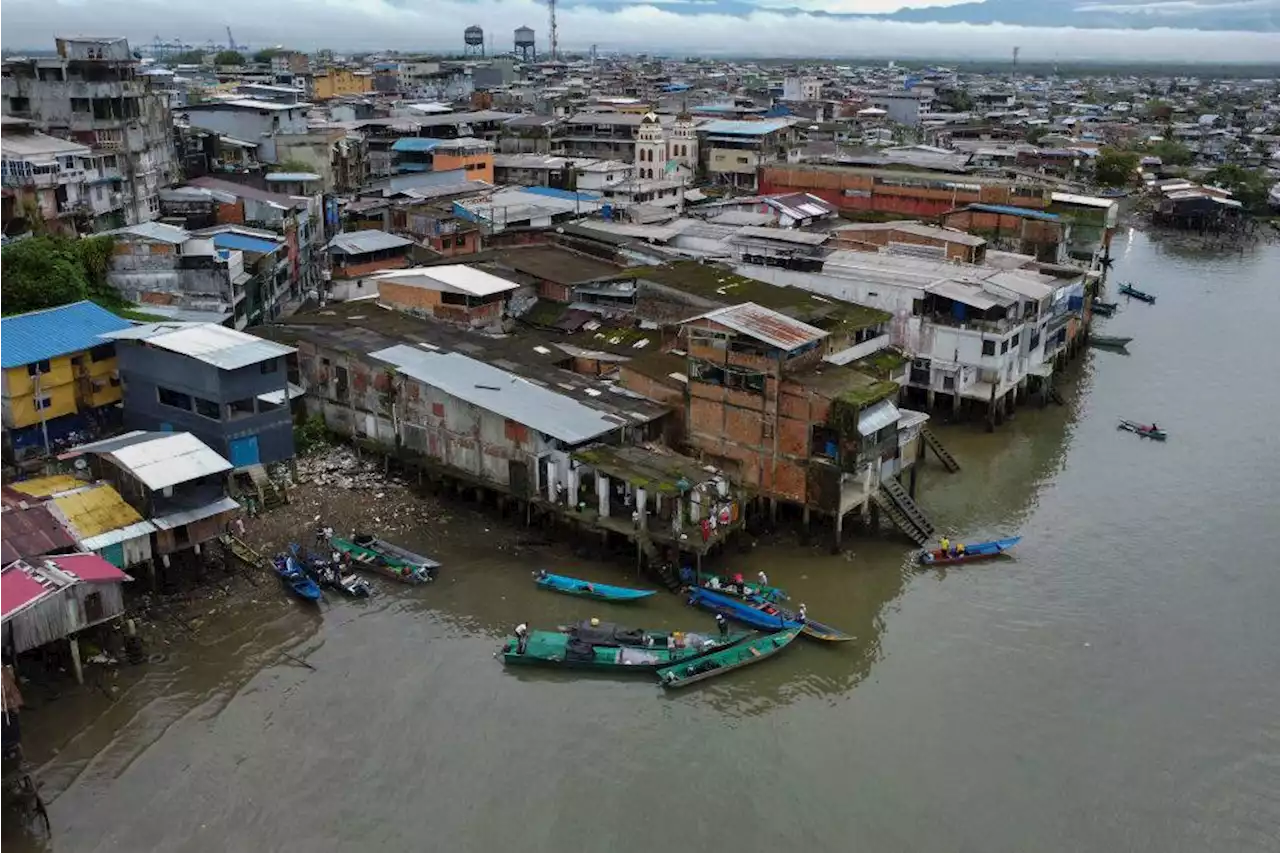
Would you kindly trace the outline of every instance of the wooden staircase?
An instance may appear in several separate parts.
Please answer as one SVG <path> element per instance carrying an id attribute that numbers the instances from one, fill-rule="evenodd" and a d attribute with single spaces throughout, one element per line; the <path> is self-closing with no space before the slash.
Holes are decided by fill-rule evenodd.
<path id="1" fill-rule="evenodd" d="M 899 482 L 893 479 L 886 479 L 872 498 L 894 523 L 896 527 L 922 547 L 932 540 L 936 531 L 936 527 L 904 489 Z"/>
<path id="2" fill-rule="evenodd" d="M 237 473 L 248 476 L 249 491 L 256 494 L 261 509 L 270 509 L 288 503 L 288 496 L 286 491 L 278 486 L 269 476 L 264 466 L 260 464 L 248 466 Z"/>
<path id="3" fill-rule="evenodd" d="M 945 447 L 935 433 L 927 426 L 922 428 L 921 435 L 926 443 L 934 452 L 947 470 L 954 473 L 960 470 L 960 464 Z"/>

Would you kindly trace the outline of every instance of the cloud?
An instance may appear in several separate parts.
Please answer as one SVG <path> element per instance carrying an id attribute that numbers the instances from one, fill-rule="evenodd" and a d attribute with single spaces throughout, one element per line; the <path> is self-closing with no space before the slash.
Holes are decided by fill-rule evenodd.
<path id="1" fill-rule="evenodd" d="M 1006 56 L 1013 45 L 1021 45 L 1023 60 L 1119 59 L 1153 61 L 1273 61 L 1280 52 L 1280 37 L 1262 32 L 1233 33 L 1154 29 L 1140 31 L 954 24 L 922 24 L 880 20 L 848 19 L 758 9 L 733 0 L 683 5 L 625 4 L 593 5 L 591 0 L 563 6 L 558 17 L 560 46 L 565 50 L 648 51 L 679 55 L 986 58 Z M 224 0 L 215 7 L 189 0 L 53 0 L 5 0 L 3 45 L 13 48 L 49 48 L 55 33 L 76 32 L 127 36 L 136 46 L 159 36 L 199 44 L 225 41 L 224 23 L 232 24 L 237 41 L 256 46 L 282 44 L 301 49 L 330 48 L 340 51 L 461 51 L 463 28 L 474 23 L 484 27 L 496 51 L 510 50 L 513 28 L 524 24 L 536 29 L 540 46 L 546 46 L 546 6 L 529 0 L 276 0 L 266 15 L 257 0 Z M 863 0 L 870 7 L 881 0 Z"/>

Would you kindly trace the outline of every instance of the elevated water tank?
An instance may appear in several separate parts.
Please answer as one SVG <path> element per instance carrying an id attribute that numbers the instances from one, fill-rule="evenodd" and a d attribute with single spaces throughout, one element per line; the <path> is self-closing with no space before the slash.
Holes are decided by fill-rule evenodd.
<path id="1" fill-rule="evenodd" d="M 464 32 L 464 41 L 467 46 L 476 46 L 483 45 L 484 41 L 484 33 L 482 27 L 473 25 L 466 28 Z"/>
<path id="2" fill-rule="evenodd" d="M 533 29 L 526 26 L 522 26 L 514 31 L 514 35 L 515 53 L 528 61 L 536 56 L 536 49 L 535 34 Z"/>

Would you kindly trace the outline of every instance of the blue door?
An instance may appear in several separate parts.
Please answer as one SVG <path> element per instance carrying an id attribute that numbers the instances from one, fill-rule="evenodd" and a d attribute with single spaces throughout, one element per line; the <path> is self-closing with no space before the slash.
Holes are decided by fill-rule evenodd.
<path id="1" fill-rule="evenodd" d="M 234 467 L 238 468 L 250 465 L 258 464 L 260 460 L 258 444 L 258 437 L 254 435 L 232 440 L 229 445 L 230 456 L 229 460 Z"/>

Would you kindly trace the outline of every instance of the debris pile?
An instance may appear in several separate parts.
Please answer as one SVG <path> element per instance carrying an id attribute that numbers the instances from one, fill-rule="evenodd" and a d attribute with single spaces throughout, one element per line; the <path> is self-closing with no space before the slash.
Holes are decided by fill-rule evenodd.
<path id="1" fill-rule="evenodd" d="M 371 489 L 384 487 L 387 481 L 379 465 L 371 459 L 361 459 L 349 446 L 331 446 L 322 452 L 300 458 L 297 463 L 299 481 L 312 483 L 319 486 L 334 486 L 344 489 Z"/>

